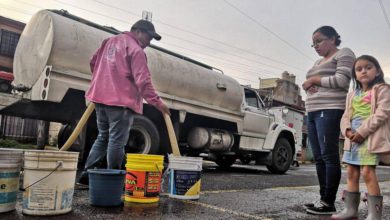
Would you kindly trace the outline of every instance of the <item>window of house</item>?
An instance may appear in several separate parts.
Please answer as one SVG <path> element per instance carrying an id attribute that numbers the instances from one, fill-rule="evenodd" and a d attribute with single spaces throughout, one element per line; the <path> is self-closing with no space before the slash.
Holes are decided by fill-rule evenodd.
<path id="1" fill-rule="evenodd" d="M 13 57 L 15 52 L 18 41 L 19 41 L 20 35 L 21 34 L 17 33 L 2 29 L 0 29 L 0 55 L 4 56 Z"/>

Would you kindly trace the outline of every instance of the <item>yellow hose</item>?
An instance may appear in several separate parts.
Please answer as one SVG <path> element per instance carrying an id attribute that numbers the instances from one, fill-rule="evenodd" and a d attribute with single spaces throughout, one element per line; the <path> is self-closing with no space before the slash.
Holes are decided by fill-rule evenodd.
<path id="1" fill-rule="evenodd" d="M 64 145 L 61 147 L 60 151 L 64 151 L 68 150 L 75 141 L 82 130 L 91 114 L 94 110 L 95 108 L 95 104 L 91 102 L 90 102 L 87 108 L 83 114 L 81 118 L 76 127 Z M 163 114 L 166 124 L 172 149 L 173 154 L 176 156 L 180 156 L 180 152 L 178 146 L 176 138 L 172 124 L 170 117 L 168 114 Z"/>
<path id="2" fill-rule="evenodd" d="M 171 119 L 169 115 L 165 113 L 163 113 L 163 116 L 166 124 L 169 137 L 169 138 L 171 145 L 172 152 L 174 156 L 181 156 L 177 141 L 176 137 L 172 123 Z"/>
<path id="3" fill-rule="evenodd" d="M 81 118 L 76 127 L 66 142 L 61 148 L 60 151 L 64 151 L 68 150 L 75 141 L 85 125 L 85 124 L 88 120 L 88 119 L 95 108 L 95 104 L 91 102 L 90 102 L 87 108 L 83 114 Z"/>

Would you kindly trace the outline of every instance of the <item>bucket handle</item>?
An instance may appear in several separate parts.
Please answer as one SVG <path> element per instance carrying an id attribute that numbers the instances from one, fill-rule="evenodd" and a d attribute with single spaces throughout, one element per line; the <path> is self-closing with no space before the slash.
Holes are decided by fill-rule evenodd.
<path id="1" fill-rule="evenodd" d="M 154 162 L 154 164 L 156 167 L 157 171 L 161 174 L 162 174 L 162 171 L 159 169 L 158 164 L 159 163 Z"/>
<path id="2" fill-rule="evenodd" d="M 30 187 L 43 180 L 50 176 L 51 174 L 55 172 L 58 168 L 62 167 L 63 163 L 63 161 L 57 161 L 57 165 L 56 168 L 47 175 L 44 177 L 31 184 L 25 188 L 20 187 L 19 190 L 24 192 L 25 191 Z"/>

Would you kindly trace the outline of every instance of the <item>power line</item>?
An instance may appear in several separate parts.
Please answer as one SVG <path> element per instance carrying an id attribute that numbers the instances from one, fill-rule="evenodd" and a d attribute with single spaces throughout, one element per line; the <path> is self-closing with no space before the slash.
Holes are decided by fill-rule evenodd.
<path id="1" fill-rule="evenodd" d="M 257 53 L 233 46 L 224 42 L 209 38 L 197 33 L 181 28 L 172 25 L 159 20 L 155 20 L 156 22 L 184 32 L 189 33 L 198 37 L 211 41 L 215 42 L 234 49 L 265 59 L 266 59 L 270 61 L 288 66 L 298 70 L 305 71 L 307 71 L 297 67 L 293 66 L 293 65 L 282 62 Z M 92 0 L 103 5 L 131 14 L 136 16 L 140 16 L 137 13 L 127 10 L 117 7 L 107 4 L 98 0 Z M 176 38 L 178 38 L 174 36 L 170 37 Z M 310 58 L 309 58 L 309 59 L 313 60 Z"/>
<path id="2" fill-rule="evenodd" d="M 63 2 L 59 0 L 53 0 L 62 4 L 69 5 L 73 7 L 77 8 L 81 10 L 84 10 L 91 13 L 97 14 L 101 16 L 111 18 L 121 22 L 124 23 L 128 24 L 128 22 L 121 19 L 116 18 L 111 16 L 107 16 L 101 13 L 96 12 L 91 10 L 85 9 L 75 5 Z M 270 67 L 282 70 L 285 70 L 277 67 L 276 67 L 268 65 L 263 63 L 258 62 L 256 63 L 261 63 L 259 64 L 270 66 Z M 164 33 L 166 35 L 170 35 L 165 33 Z M 180 38 L 179 38 L 181 40 L 185 40 Z M 235 62 L 237 61 L 233 61 L 231 62 Z M 175 38 L 177 38 L 176 36 Z M 246 59 L 245 57 L 244 59 Z"/>
<path id="3" fill-rule="evenodd" d="M 127 24 L 129 22 L 123 21 L 125 20 L 114 18 L 116 17 L 106 16 L 106 15 L 89 10 L 82 8 L 72 4 L 66 3 L 63 2 L 58 0 L 53 0 L 62 4 L 71 5 L 69 6 L 75 7 L 79 9 L 83 10 L 100 15 L 104 17 L 108 17 L 119 21 Z M 31 4 L 21 1 L 22 2 L 34 7 L 40 8 L 39 6 Z M 230 62 L 236 62 L 231 60 Z M 272 66 L 270 67 L 276 68 L 278 67 L 274 67 Z M 181 47 L 181 48 L 186 49 L 186 48 Z M 211 56 L 206 54 L 205 54 L 207 56 Z M 181 46 L 177 46 L 175 47 L 179 47 Z M 264 64 L 262 65 L 266 65 L 268 64 Z M 248 64 L 247 66 L 249 67 Z M 184 40 L 183 38 L 182 40 Z M 187 50 L 189 50 L 188 48 Z M 198 51 L 197 53 L 199 53 Z"/>
<path id="4" fill-rule="evenodd" d="M 5 5 L 0 3 L 0 6 L 1 4 L 3 8 L 17 12 L 17 13 L 29 15 L 31 16 L 32 14 L 29 12 L 25 10 L 20 9 L 8 6 L 9 5 Z"/>
<path id="5" fill-rule="evenodd" d="M 389 18 L 387 14 L 384 6 L 382 0 L 378 0 L 379 3 L 381 8 L 386 21 L 389 29 L 390 29 L 390 22 Z"/>
<path id="6" fill-rule="evenodd" d="M 41 9 L 44 9 L 42 7 L 32 4 L 31 3 L 18 0 L 13 0 L 19 2 L 20 2 L 27 5 Z"/>
<path id="7" fill-rule="evenodd" d="M 238 8 L 232 4 L 230 3 L 226 0 L 223 1 L 233 8 L 246 17 L 251 20 L 256 24 L 264 29 L 289 46 L 299 53 L 307 58 L 312 61 L 315 61 L 310 57 L 308 56 L 300 50 L 287 41 L 285 40 L 277 34 L 272 31 L 267 27 L 256 20 Z"/>
<path id="8" fill-rule="evenodd" d="M 213 62 L 221 63 L 230 67 L 227 68 L 230 69 L 238 71 L 242 73 L 248 73 L 257 77 L 262 77 L 265 75 L 267 75 L 273 77 L 277 76 L 277 74 L 275 73 L 267 73 L 266 74 L 267 70 L 261 70 L 264 72 L 258 73 L 260 72 L 255 70 L 249 69 L 243 69 L 243 68 L 233 64 L 231 62 L 215 61 Z M 222 60 L 224 59 L 216 58 L 207 58 L 197 55 L 192 54 L 193 57 L 196 57 L 200 59 L 207 59 L 205 60 L 216 59 Z M 188 50 L 192 52 L 194 52 L 194 51 L 175 45 L 172 46 L 177 47 Z M 246 79 L 244 80 L 250 81 L 255 83 L 259 83 L 258 82 L 251 80 Z M 184 52 L 181 52 L 181 54 L 188 56 L 188 54 Z M 239 63 L 237 64 L 242 65 L 247 66 L 247 65 Z M 171 45 L 173 44 L 165 43 L 163 44 Z M 235 76 L 234 76 L 233 78 L 240 78 Z M 233 76 L 232 75 L 228 73 L 227 75 Z M 241 78 L 239 79 L 243 79 L 245 78 Z"/>
<path id="9" fill-rule="evenodd" d="M 108 17 L 119 21 L 127 24 L 129 23 L 120 19 L 115 18 L 110 16 L 106 16 L 106 15 L 89 10 L 73 5 L 72 4 L 64 3 L 58 0 L 53 0 L 62 4 L 66 4 L 79 9 L 87 11 L 93 13 L 98 14 L 104 17 Z M 28 5 L 39 8 L 43 9 L 42 8 L 36 5 L 21 1 L 17 0 L 16 1 L 22 2 Z M 236 78 L 240 78 L 239 79 L 255 83 L 255 81 L 243 78 L 236 77 Z M 30 13 L 29 15 L 31 15 Z M 185 49 L 184 47 L 183 49 Z M 207 57 L 207 54 L 206 55 Z"/>
<path id="10" fill-rule="evenodd" d="M 271 65 L 261 62 L 251 59 L 246 58 L 238 55 L 236 54 L 229 53 L 219 49 L 202 44 L 198 43 L 182 38 L 165 33 L 163 34 L 183 41 L 193 44 L 201 46 L 215 51 L 222 52 L 222 53 L 237 57 L 248 61 L 256 63 L 269 67 L 276 69 L 284 70 L 286 69 L 282 68 Z M 297 67 L 294 68 L 301 70 L 299 71 L 306 71 Z"/>
<path id="11" fill-rule="evenodd" d="M 197 53 L 205 55 L 211 57 L 215 59 L 226 61 L 225 64 L 233 66 L 238 66 L 233 64 L 238 64 L 242 66 L 251 67 L 253 67 L 239 62 L 238 62 L 234 60 L 228 59 L 223 59 L 219 57 L 211 55 L 200 53 L 202 52 L 195 51 L 178 45 L 164 42 L 161 42 L 161 44 L 171 45 L 172 46 L 186 50 L 193 52 L 193 53 Z M 270 76 L 274 76 L 276 74 L 268 70 L 256 68 L 258 69 L 269 73 L 265 73 Z M 204 57 L 200 57 L 202 58 L 204 59 Z M 195 54 L 194 56 L 196 56 Z M 201 56 L 197 56 L 199 57 Z M 253 71 L 255 71 L 254 69 Z"/>
<path id="12" fill-rule="evenodd" d="M 252 67 L 251 66 L 237 62 L 226 59 L 224 59 L 210 55 L 205 55 L 207 56 L 211 56 L 211 58 L 207 58 L 197 55 L 192 54 L 193 57 L 197 57 L 199 59 L 211 60 L 209 59 L 218 60 L 213 62 L 215 62 L 220 63 L 226 66 L 229 66 L 228 69 L 230 69 L 238 71 L 242 73 L 246 73 L 259 77 L 269 76 L 273 78 L 278 77 L 279 77 L 281 73 L 277 73 L 271 72 L 267 70 L 257 68 L 255 69 L 248 69 Z M 170 45 L 174 47 L 175 47 L 190 51 L 194 53 L 201 53 L 196 51 L 186 48 L 173 44 L 164 42 L 163 44 Z M 180 53 L 187 56 L 187 53 L 183 52 Z M 242 68 L 241 66 L 250 67 L 248 68 Z M 298 79 L 302 78 L 299 76 L 297 76 L 297 80 Z M 259 83 L 257 82 L 256 82 L 252 80 L 252 82 Z M 217 61 L 221 59 L 223 61 Z M 239 65 L 234 65 L 237 64 Z"/>
<path id="13" fill-rule="evenodd" d="M 64 4 L 69 5 L 76 8 L 105 17 L 109 18 L 128 24 L 128 22 L 121 19 L 120 19 L 100 13 L 90 10 L 85 9 L 75 5 L 63 2 L 59 0 L 53 0 L 62 4 Z M 233 63 L 246 66 L 251 68 L 251 66 L 245 64 L 239 63 L 234 60 L 229 60 L 229 62 L 224 63 L 233 66 Z M 275 77 L 276 74 L 273 73 L 268 71 L 269 70 L 259 69 L 261 70 L 263 74 Z M 276 67 L 263 63 L 250 60 L 250 61 L 254 62 L 274 68 L 278 69 L 283 70 L 283 69 Z M 22 2 L 28 5 L 42 9 L 41 7 L 25 2 L 17 0 L 16 1 Z M 224 51 L 209 47 L 205 45 L 199 44 L 199 45 L 225 53 Z M 257 74 L 260 74 L 254 71 L 256 70 L 250 70 L 246 72 L 249 73 L 253 73 L 257 75 L 258 76 L 262 76 Z M 239 67 L 235 66 L 240 72 L 244 72 L 241 67 Z M 191 50 L 189 49 L 174 45 L 174 46 L 191 51 Z M 244 58 L 237 55 L 232 55 L 244 59 L 249 60 L 246 58 Z M 192 42 L 181 38 L 178 38 L 178 39 L 190 42 L 190 43 Z M 241 79 L 254 82 L 254 81 L 242 78 Z M 216 57 L 216 59 L 218 59 L 223 60 L 223 59 Z M 209 55 L 205 54 L 207 56 L 211 56 L 213 55 Z M 168 35 L 170 34 L 166 34 L 164 35 Z M 192 52 L 196 52 L 194 51 L 192 51 Z M 235 68 L 230 68 L 233 69 Z"/>

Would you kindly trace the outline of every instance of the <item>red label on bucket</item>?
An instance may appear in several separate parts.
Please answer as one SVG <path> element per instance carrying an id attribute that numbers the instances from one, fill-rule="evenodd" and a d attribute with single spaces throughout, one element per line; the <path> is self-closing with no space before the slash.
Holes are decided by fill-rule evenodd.
<path id="1" fill-rule="evenodd" d="M 160 172 L 134 171 L 127 171 L 126 175 L 125 190 L 125 195 L 128 196 L 139 198 L 148 197 L 155 197 L 159 195 L 161 178 Z"/>

